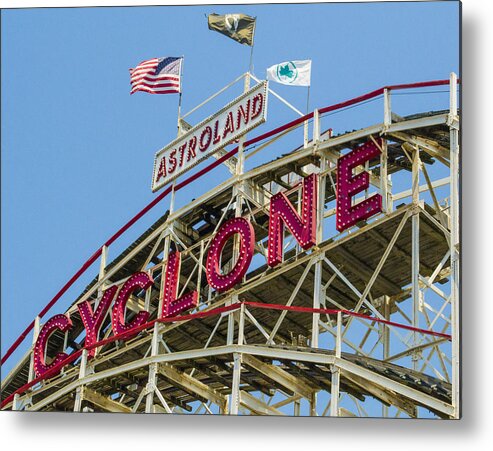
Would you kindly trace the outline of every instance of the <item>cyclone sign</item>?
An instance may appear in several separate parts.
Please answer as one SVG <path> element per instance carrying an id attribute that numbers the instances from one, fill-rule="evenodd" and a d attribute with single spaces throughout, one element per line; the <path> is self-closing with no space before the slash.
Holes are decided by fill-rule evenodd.
<path id="1" fill-rule="evenodd" d="M 128 340 L 144 329 L 149 329 L 156 321 L 179 320 L 179 315 L 199 305 L 200 293 L 197 289 L 185 292 L 179 290 L 182 252 L 173 250 L 164 263 L 164 281 L 161 291 L 161 309 L 157 319 L 151 320 L 149 312 L 145 309 L 138 311 L 130 320 L 126 314 L 127 305 L 134 291 L 148 290 L 155 284 L 152 276 L 144 271 L 137 272 L 124 281 L 120 287 L 114 284 L 104 291 L 95 309 L 91 300 L 82 301 L 76 305 L 86 333 L 84 345 L 88 359 L 95 357 L 97 348 L 109 340 Z M 268 207 L 269 214 L 266 258 L 268 266 L 273 268 L 284 262 L 284 236 L 287 228 L 300 247 L 307 250 L 317 245 L 317 207 L 319 175 L 314 173 L 303 178 L 300 205 L 293 204 L 289 198 L 287 192 L 279 192 L 271 196 Z M 248 218 L 234 217 L 219 224 L 213 238 L 204 238 L 208 246 L 206 253 L 205 276 L 210 287 L 218 293 L 226 292 L 241 283 L 252 261 L 257 240 L 254 226 Z M 380 155 L 381 138 L 357 147 L 337 160 L 336 226 L 338 231 L 343 231 L 358 222 L 382 211 L 381 194 L 375 194 L 353 205 L 353 196 L 369 188 L 369 173 L 365 171 L 357 175 L 353 175 L 353 169 Z M 61 352 L 48 362 L 46 354 L 50 337 L 57 332 L 66 332 L 73 327 L 72 319 L 65 314 L 57 314 L 48 320 L 38 334 L 33 351 L 33 370 L 37 377 L 57 374 L 71 357 Z M 227 242 L 237 236 L 239 241 L 239 254 L 233 267 L 226 274 L 221 267 L 221 257 Z M 101 329 L 106 316 L 111 310 L 111 336 L 100 341 Z M 255 96 L 249 99 L 252 103 Z"/>

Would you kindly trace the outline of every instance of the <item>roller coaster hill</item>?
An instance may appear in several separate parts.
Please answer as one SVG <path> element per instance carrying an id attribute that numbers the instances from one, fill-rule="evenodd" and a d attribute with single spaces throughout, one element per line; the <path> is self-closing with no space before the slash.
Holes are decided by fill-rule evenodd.
<path id="1" fill-rule="evenodd" d="M 193 162 L 219 135 L 205 122 L 193 127 L 179 116 L 179 135 L 171 147 L 157 153 L 153 178 L 156 198 L 100 247 L 39 314 L 2 358 L 2 365 L 23 342 L 29 349 L 2 381 L 2 410 L 44 411 L 258 415 L 298 415 L 348 417 L 460 418 L 460 360 L 459 105 L 460 80 L 453 73 L 447 79 L 388 86 L 340 103 L 320 108 L 260 134 L 253 129 L 264 121 L 267 103 L 284 99 L 248 71 L 234 81 L 244 84 L 244 94 L 220 111 L 230 129 L 228 146 L 218 146 L 207 160 Z M 62 314 L 58 302 L 84 273 L 94 278 Z M 125 242 L 125 231 L 141 227 L 136 241 L 125 243 L 121 255 L 111 255 L 115 241 Z M 168 211 L 146 230 L 139 225 L 150 210 Z M 180 206 L 176 195 L 187 186 L 193 187 L 196 198 Z M 363 111 L 367 125 L 355 127 L 357 111 Z M 215 185 L 208 192 L 200 192 L 203 179 Z M 420 108 L 410 111 L 408 100 L 420 99 Z M 233 134 L 241 122 L 249 126 L 238 135 Z M 178 174 L 189 163 L 192 170 Z"/>

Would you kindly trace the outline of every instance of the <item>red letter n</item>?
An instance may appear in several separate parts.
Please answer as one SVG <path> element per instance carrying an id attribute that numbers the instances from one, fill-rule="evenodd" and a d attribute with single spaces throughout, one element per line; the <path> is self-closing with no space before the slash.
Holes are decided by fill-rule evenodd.
<path id="1" fill-rule="evenodd" d="M 284 193 L 278 193 L 271 197 L 268 242 L 268 265 L 273 267 L 282 262 L 283 256 L 283 249 L 284 225 L 286 225 L 301 247 L 306 250 L 316 244 L 316 226 L 317 184 L 318 180 L 316 174 L 311 174 L 303 180 L 303 189 L 301 210 L 301 218 L 296 209 L 290 202 Z"/>

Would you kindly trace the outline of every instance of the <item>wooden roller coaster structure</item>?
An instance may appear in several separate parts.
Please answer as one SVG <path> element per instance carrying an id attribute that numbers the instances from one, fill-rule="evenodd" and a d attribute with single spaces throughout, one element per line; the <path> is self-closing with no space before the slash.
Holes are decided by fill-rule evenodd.
<path id="1" fill-rule="evenodd" d="M 215 161 L 183 180 L 171 184 L 101 247 L 47 305 L 2 358 L 3 364 L 32 331 L 33 345 L 2 382 L 2 410 L 149 413 L 169 413 L 460 418 L 460 329 L 459 138 L 458 79 L 452 73 L 450 79 L 385 87 L 346 102 L 322 108 L 248 141 L 244 135 L 234 149 L 217 153 Z M 269 202 L 276 193 L 283 192 L 291 204 L 301 210 L 303 179 L 312 173 L 318 176 L 316 245 L 305 250 L 288 233 L 285 238 L 282 262 L 274 267 L 267 265 L 267 242 L 269 223 Z M 255 231 L 254 256 L 249 269 L 238 284 L 224 292 L 212 289 L 206 276 L 207 249 L 222 223 L 233 217 L 247 218 Z M 370 185 L 354 202 L 360 202 L 377 192 L 382 198 L 381 212 L 338 233 L 335 227 L 338 158 L 367 142 L 377 143 L 381 153 L 356 169 L 356 173 L 368 172 Z M 137 272 L 146 272 L 153 281 L 151 288 L 133 292 L 126 305 L 126 317 L 129 321 L 143 310 L 149 314 L 145 323 L 123 335 L 113 335 L 110 315 L 105 316 L 97 342 L 87 346 L 78 304 L 87 300 L 95 311 L 106 289 L 120 285 Z M 100 272 L 65 312 L 73 326 L 67 331 L 56 330 L 46 344 L 46 361 L 65 351 L 66 359 L 42 375 L 35 374 L 34 344 L 42 328 L 42 319 L 84 271 L 99 260 Z M 375 98 L 383 99 L 383 121 L 359 130 L 335 135 L 322 129 L 322 120 L 328 114 Z M 426 89 L 432 86 L 449 87 L 449 109 L 400 117 L 391 111 L 391 94 L 398 90 Z M 161 316 L 166 264 L 172 251 L 181 253 L 179 292 L 198 291 L 198 305 L 179 316 Z M 113 261 L 108 261 L 108 249 L 121 235 L 164 198 L 170 199 L 169 210 Z M 175 208 L 175 193 L 221 165 L 226 165 L 232 176 L 183 207 Z M 304 128 L 304 142 L 297 148 L 255 168 L 245 170 L 247 160 L 269 146 L 292 146 L 294 132 Z M 228 240 L 221 254 L 221 272 L 228 273 L 238 259 L 239 240 Z M 435 180 L 431 165 L 449 174 Z M 399 176 L 408 187 L 396 193 Z M 252 74 L 242 76 L 249 84 Z M 439 191 L 447 195 L 439 200 Z"/>

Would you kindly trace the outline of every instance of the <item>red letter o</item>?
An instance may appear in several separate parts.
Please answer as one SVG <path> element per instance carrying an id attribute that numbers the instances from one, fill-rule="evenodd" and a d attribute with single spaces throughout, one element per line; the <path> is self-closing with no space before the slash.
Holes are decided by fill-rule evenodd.
<path id="1" fill-rule="evenodd" d="M 253 257 L 255 239 L 255 235 L 253 227 L 250 222 L 243 218 L 240 217 L 229 220 L 222 225 L 213 239 L 208 253 L 206 265 L 206 274 L 209 285 L 219 292 L 223 292 L 231 288 L 239 282 L 246 273 Z M 240 234 L 241 239 L 240 248 L 240 252 L 236 263 L 232 269 L 228 274 L 221 274 L 220 259 L 222 251 L 229 238 L 237 233 Z"/>

